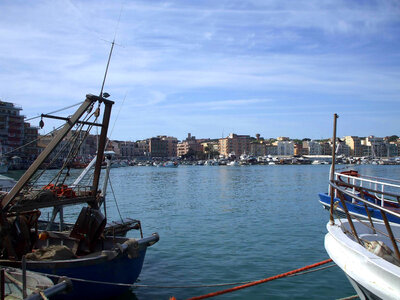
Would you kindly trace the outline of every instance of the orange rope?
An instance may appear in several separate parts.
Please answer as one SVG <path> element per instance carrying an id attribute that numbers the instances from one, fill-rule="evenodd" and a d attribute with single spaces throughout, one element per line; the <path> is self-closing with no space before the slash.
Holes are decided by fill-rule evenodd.
<path id="1" fill-rule="evenodd" d="M 314 268 L 327 263 L 332 262 L 332 259 L 328 259 L 323 261 L 310 265 L 297 269 L 284 273 L 277 275 L 264 279 L 255 281 L 242 285 L 227 289 L 207 294 L 187 299 L 188 300 L 196 300 L 208 298 L 235 291 L 256 285 L 277 279 L 281 278 L 301 272 L 307 270 Z"/>

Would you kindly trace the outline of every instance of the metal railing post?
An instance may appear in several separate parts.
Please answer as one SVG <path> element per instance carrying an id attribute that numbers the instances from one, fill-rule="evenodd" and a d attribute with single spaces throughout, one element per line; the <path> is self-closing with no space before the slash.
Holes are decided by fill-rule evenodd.
<path id="1" fill-rule="evenodd" d="M 330 177 L 330 181 L 333 182 L 335 178 L 335 168 L 336 148 L 336 134 L 337 120 L 338 116 L 335 112 L 334 116 L 333 133 L 333 137 L 332 156 L 332 161 Z M 334 202 L 334 190 L 332 186 L 331 185 L 331 190 L 330 195 L 331 193 L 330 210 L 330 224 L 334 224 L 333 210 Z"/>

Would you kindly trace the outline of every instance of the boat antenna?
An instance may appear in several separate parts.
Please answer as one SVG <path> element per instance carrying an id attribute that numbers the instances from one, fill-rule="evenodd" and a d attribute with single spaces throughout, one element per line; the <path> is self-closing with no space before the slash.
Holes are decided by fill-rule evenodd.
<path id="1" fill-rule="evenodd" d="M 111 44 L 112 44 L 108 59 L 108 60 L 105 72 L 102 85 L 100 93 L 100 95 L 98 96 L 102 97 L 103 93 L 103 91 L 107 75 L 110 62 L 114 46 L 115 42 L 115 38 L 114 38 Z"/>
<path id="2" fill-rule="evenodd" d="M 103 91 L 107 75 L 110 62 L 115 42 L 116 37 L 120 22 L 123 6 L 121 6 L 121 10 L 120 11 L 118 20 L 116 28 L 114 35 L 113 41 L 111 43 L 111 47 L 107 63 L 105 72 L 101 89 L 99 97 L 103 97 Z M 104 98 L 109 97 L 108 93 L 106 97 Z"/>

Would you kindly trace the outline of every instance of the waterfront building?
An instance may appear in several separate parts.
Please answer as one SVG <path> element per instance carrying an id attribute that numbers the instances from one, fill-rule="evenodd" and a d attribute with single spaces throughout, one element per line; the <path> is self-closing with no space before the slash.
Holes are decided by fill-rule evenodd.
<path id="1" fill-rule="evenodd" d="M 386 157 L 390 156 L 390 154 L 389 143 L 386 142 L 384 138 L 377 137 L 373 136 L 369 136 L 361 140 L 362 147 L 363 151 L 363 156 L 369 156 L 377 158 L 378 157 Z"/>
<path id="2" fill-rule="evenodd" d="M 33 127 L 28 123 L 24 123 L 24 132 L 23 145 L 26 145 L 23 149 L 23 156 L 27 159 L 31 161 L 33 161 L 39 155 L 38 140 L 38 127 Z"/>
<path id="3" fill-rule="evenodd" d="M 149 149 L 149 143 L 147 140 L 137 141 L 136 142 L 130 141 L 117 141 L 113 140 L 115 141 L 111 141 L 112 146 L 111 150 L 115 152 L 117 157 L 120 157 L 126 159 L 131 159 L 141 157 L 150 156 Z"/>
<path id="4" fill-rule="evenodd" d="M 350 156 L 350 147 L 343 141 L 339 139 L 338 138 L 337 149 L 337 155 L 343 155 L 347 157 Z"/>
<path id="5" fill-rule="evenodd" d="M 136 156 L 135 155 L 137 151 L 134 150 L 137 150 L 137 143 L 132 141 L 124 141 L 119 143 L 120 152 L 121 158 L 127 159 L 131 159 Z"/>
<path id="6" fill-rule="evenodd" d="M 24 116 L 20 115 L 21 107 L 17 106 L 12 103 L 8 102 L 0 101 L 0 133 L 1 153 L 7 153 L 23 145 L 24 131 Z M 11 156 L 21 155 L 20 151 L 12 152 Z"/>
<path id="7" fill-rule="evenodd" d="M 386 144 L 387 148 L 387 156 L 390 157 L 394 157 L 399 156 L 399 144 L 395 142 L 391 142 Z"/>
<path id="8" fill-rule="evenodd" d="M 370 147 L 371 151 L 371 155 L 374 157 L 386 157 L 387 155 L 387 149 L 386 144 L 383 138 L 372 136 L 368 136 L 365 140 L 366 145 Z"/>
<path id="9" fill-rule="evenodd" d="M 66 158 L 70 149 L 68 145 L 70 145 L 71 132 L 69 132 L 65 138 L 61 141 L 55 149 L 49 156 L 47 160 L 47 162 L 54 161 L 54 165 L 60 165 L 63 163 L 65 156 Z M 55 131 L 48 135 L 39 135 L 38 146 L 41 152 L 42 151 L 43 151 L 51 141 L 57 133 L 57 131 Z"/>
<path id="10" fill-rule="evenodd" d="M 212 158 L 216 155 L 219 155 L 220 151 L 219 150 L 219 143 L 218 139 L 213 139 L 215 140 L 210 140 L 204 141 L 200 143 L 205 154 L 210 156 L 210 158 Z"/>
<path id="11" fill-rule="evenodd" d="M 137 152 L 135 152 L 135 156 L 149 156 L 149 142 L 146 140 L 140 140 L 136 142 L 137 146 Z"/>
<path id="12" fill-rule="evenodd" d="M 266 144 L 261 140 L 257 140 L 250 142 L 250 155 L 255 156 L 265 156 L 266 154 Z"/>
<path id="13" fill-rule="evenodd" d="M 277 155 L 288 156 L 293 156 L 294 154 L 294 142 L 292 141 L 283 141 L 281 140 L 276 142 L 277 148 Z"/>
<path id="14" fill-rule="evenodd" d="M 167 141 L 162 139 L 159 137 L 155 137 L 148 139 L 149 145 L 149 155 L 152 157 L 156 157 L 163 158 L 168 157 L 168 148 L 167 150 L 168 143 Z"/>
<path id="15" fill-rule="evenodd" d="M 361 139 L 357 136 L 345 136 L 344 139 L 345 143 L 349 146 L 350 150 L 350 155 L 352 156 L 359 157 L 363 155 L 362 150 Z"/>
<path id="16" fill-rule="evenodd" d="M 308 151 L 308 155 L 322 155 L 322 148 L 321 143 L 313 140 L 309 140 L 311 141 L 303 141 L 302 144 L 304 149 L 305 147 Z"/>
<path id="17" fill-rule="evenodd" d="M 177 148 L 178 140 L 176 137 L 166 136 L 157 136 L 162 140 L 163 140 L 167 142 L 167 157 L 171 157 L 170 158 L 178 156 L 177 155 Z"/>
<path id="18" fill-rule="evenodd" d="M 114 152 L 116 157 L 120 157 L 121 155 L 121 148 L 120 144 L 124 142 L 116 140 L 111 140 L 109 143 L 108 149 L 106 150 L 110 150 Z"/>
<path id="19" fill-rule="evenodd" d="M 294 148 L 294 154 L 295 156 L 299 156 L 308 155 L 309 153 L 309 149 L 307 147 L 303 147 L 303 143 L 295 143 Z"/>
<path id="20" fill-rule="evenodd" d="M 250 144 L 252 140 L 252 138 L 248 135 L 239 135 L 232 133 L 228 136 L 229 137 L 219 139 L 219 143 L 220 153 L 226 157 L 230 156 L 229 155 L 229 154 L 233 154 L 238 157 L 243 154 L 250 154 Z"/>
<path id="21" fill-rule="evenodd" d="M 277 146 L 272 144 L 266 144 L 265 147 L 266 151 L 266 155 L 276 156 L 278 153 Z"/>
<path id="22" fill-rule="evenodd" d="M 78 153 L 77 158 L 83 162 L 88 162 L 91 158 L 95 156 L 97 149 L 97 145 L 98 135 L 89 135 L 85 136 L 81 131 L 76 144 L 80 144 L 79 152 Z M 56 160 L 56 164 L 61 164 L 69 152 L 72 144 L 71 141 L 76 135 L 76 131 L 70 131 L 66 136 L 55 149 L 49 158 L 49 161 L 55 158 Z M 51 141 L 57 133 L 56 131 L 49 135 L 39 136 L 37 145 L 40 153 Z M 114 145 L 112 141 L 108 147 L 116 148 L 118 153 L 119 150 Z"/>
<path id="23" fill-rule="evenodd" d="M 183 156 L 188 154 L 191 153 L 194 155 L 199 152 L 202 152 L 203 150 L 201 143 L 201 141 L 196 140 L 196 136 L 191 136 L 191 133 L 188 133 L 188 135 L 186 139 L 180 143 L 177 144 L 177 155 L 179 156 Z"/>
<path id="24" fill-rule="evenodd" d="M 321 155 L 332 155 L 332 141 L 330 140 L 325 140 L 327 141 L 322 141 L 320 142 L 321 148 Z"/>
<path id="25" fill-rule="evenodd" d="M 96 155 L 97 151 L 97 146 L 99 138 L 99 135 L 92 135 L 90 134 L 85 137 L 85 135 L 81 132 L 80 131 L 79 142 L 81 145 L 79 151 L 79 156 L 83 158 L 86 161 Z"/>

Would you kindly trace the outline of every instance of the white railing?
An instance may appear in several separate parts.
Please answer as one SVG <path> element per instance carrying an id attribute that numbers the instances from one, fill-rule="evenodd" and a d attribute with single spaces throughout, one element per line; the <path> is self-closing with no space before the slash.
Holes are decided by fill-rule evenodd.
<path id="1" fill-rule="evenodd" d="M 372 190 L 379 191 L 382 193 L 374 193 L 374 195 L 377 199 L 381 200 L 381 206 L 384 207 L 384 202 L 390 202 L 398 200 L 396 199 L 388 199 L 384 197 L 384 192 L 390 192 L 390 194 L 396 194 L 400 198 L 400 180 L 389 179 L 385 178 L 367 176 L 363 175 L 354 176 L 340 173 L 341 172 L 335 172 L 335 179 L 339 181 L 339 176 L 344 182 L 346 178 L 348 183 L 352 185 L 371 189 Z M 353 193 L 356 193 L 356 189 L 357 188 L 353 187 Z M 377 202 L 375 199 L 375 203 Z"/>

